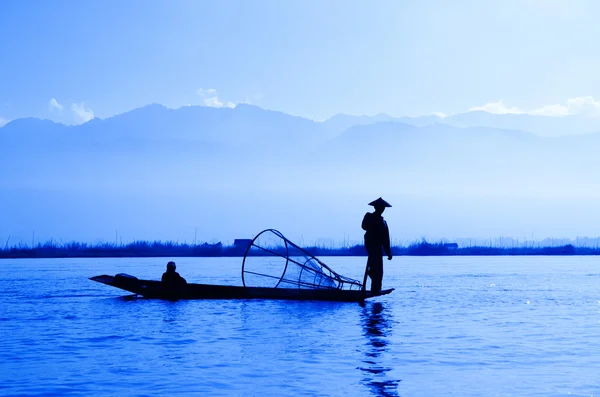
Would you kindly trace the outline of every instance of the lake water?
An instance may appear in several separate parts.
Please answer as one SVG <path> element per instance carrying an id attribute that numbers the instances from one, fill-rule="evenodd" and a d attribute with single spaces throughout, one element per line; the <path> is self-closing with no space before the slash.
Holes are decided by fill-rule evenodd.
<path id="1" fill-rule="evenodd" d="M 160 279 L 168 258 L 0 260 L 0 396 L 276 396 L 295 395 L 318 396 L 600 396 L 600 258 L 590 257 L 398 257 L 385 263 L 384 287 L 395 287 L 393 294 L 367 301 L 364 306 L 354 303 L 271 301 L 165 301 L 123 298 L 127 292 L 87 280 L 90 276 L 123 272 L 142 278 Z M 241 258 L 175 258 L 180 274 L 190 282 L 241 285 Z M 326 258 L 322 260 L 343 275 L 361 280 L 366 258 Z"/>

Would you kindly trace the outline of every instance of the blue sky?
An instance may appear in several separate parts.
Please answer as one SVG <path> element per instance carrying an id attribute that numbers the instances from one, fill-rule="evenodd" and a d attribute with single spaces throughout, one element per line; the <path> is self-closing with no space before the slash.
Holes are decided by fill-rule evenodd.
<path id="1" fill-rule="evenodd" d="M 479 107 L 498 112 L 540 111 L 573 113 L 578 101 L 600 110 L 600 69 L 600 53 L 595 49 L 600 36 L 599 1 L 524 0 L 486 1 L 445 0 L 399 1 L 308 0 L 206 1 L 113 1 L 49 1 L 7 0 L 0 2 L 0 122 L 30 115 L 70 123 L 82 122 L 92 117 L 106 117 L 154 102 L 177 108 L 186 104 L 224 106 L 246 101 L 267 108 L 321 120 L 338 113 L 363 114 L 387 113 L 394 116 L 460 112 Z"/>

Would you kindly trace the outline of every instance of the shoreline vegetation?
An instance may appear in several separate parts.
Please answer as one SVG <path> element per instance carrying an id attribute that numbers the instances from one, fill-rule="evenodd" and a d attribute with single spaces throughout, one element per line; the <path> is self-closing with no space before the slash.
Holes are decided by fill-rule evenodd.
<path id="1" fill-rule="evenodd" d="M 105 257 L 109 258 L 130 257 L 243 257 L 250 240 L 232 245 L 214 244 L 195 244 L 155 241 L 137 241 L 125 244 L 107 243 L 99 243 L 93 244 L 74 242 L 58 244 L 54 242 L 39 243 L 33 246 L 23 245 L 0 248 L 0 258 L 92 258 Z M 551 246 L 524 245 L 518 246 L 503 247 L 479 245 L 471 246 L 460 246 L 455 243 L 431 243 L 424 240 L 405 246 L 396 245 L 392 247 L 393 256 L 496 256 L 535 255 L 600 255 L 600 246 L 577 246 L 570 244 Z M 363 244 L 339 247 L 315 246 L 308 246 L 302 247 L 315 256 L 367 256 Z"/>

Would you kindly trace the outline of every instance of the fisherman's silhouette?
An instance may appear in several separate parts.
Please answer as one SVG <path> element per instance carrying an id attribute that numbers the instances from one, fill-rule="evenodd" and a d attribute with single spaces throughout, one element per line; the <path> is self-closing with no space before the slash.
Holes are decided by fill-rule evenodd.
<path id="1" fill-rule="evenodd" d="M 364 362 L 368 366 L 358 368 L 365 373 L 364 383 L 369 387 L 375 396 L 380 396 L 387 397 L 398 396 L 397 387 L 400 380 L 389 379 L 386 375 L 392 368 L 382 365 L 382 354 L 385 353 L 388 347 L 388 337 L 391 335 L 392 327 L 389 320 L 389 313 L 383 304 L 379 302 L 368 303 L 363 306 L 362 323 L 364 335 L 368 341 L 368 349 L 365 353 L 366 356 Z"/>
<path id="2" fill-rule="evenodd" d="M 368 274 L 371 279 L 371 291 L 376 292 L 380 291 L 382 286 L 383 270 L 383 253 L 384 251 L 390 261 L 392 258 L 388 225 L 381 215 L 387 207 L 392 206 L 380 197 L 380 198 L 368 204 L 374 207 L 375 211 L 372 213 L 366 213 L 362 222 L 362 229 L 365 230 L 364 242 L 368 257 L 363 286 L 364 290 L 366 287 L 366 278 Z"/>
<path id="3" fill-rule="evenodd" d="M 187 285 L 187 281 L 182 277 L 175 271 L 176 267 L 175 262 L 171 261 L 167 263 L 167 268 L 166 272 L 162 276 L 162 284 L 163 290 L 168 297 L 174 298 L 178 297 Z"/>

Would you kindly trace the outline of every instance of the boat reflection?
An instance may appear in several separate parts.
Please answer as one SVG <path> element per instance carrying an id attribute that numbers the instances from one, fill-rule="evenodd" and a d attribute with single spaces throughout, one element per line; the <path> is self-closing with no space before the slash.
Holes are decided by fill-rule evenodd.
<path id="1" fill-rule="evenodd" d="M 364 367 L 359 367 L 360 370 L 364 372 L 363 382 L 371 391 L 373 395 L 387 397 L 398 396 L 397 386 L 401 380 L 388 379 L 387 374 L 392 368 L 383 364 L 382 355 L 386 352 L 392 331 L 391 319 L 389 311 L 383 303 L 377 302 L 372 303 L 368 302 L 364 304 L 361 319 L 364 335 L 368 341 L 367 349 L 365 352 Z"/>

